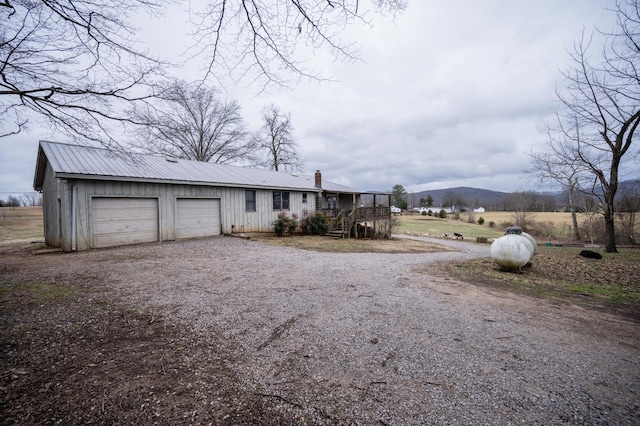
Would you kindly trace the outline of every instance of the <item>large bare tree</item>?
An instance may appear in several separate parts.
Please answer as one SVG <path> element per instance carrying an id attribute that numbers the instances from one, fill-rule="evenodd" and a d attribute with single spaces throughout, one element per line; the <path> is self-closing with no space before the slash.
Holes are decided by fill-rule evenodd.
<path id="1" fill-rule="evenodd" d="M 114 141 L 109 126 L 132 121 L 123 113 L 125 107 L 148 98 L 153 92 L 152 81 L 161 64 L 136 48 L 135 29 L 128 20 L 130 15 L 141 10 L 148 14 L 158 13 L 162 0 L 132 0 L 125 2 L 110 0 L 0 0 L 0 123 L 3 129 L 1 136 L 19 133 L 27 126 L 30 113 L 46 118 L 56 128 L 80 137 L 107 143 Z"/>
<path id="2" fill-rule="evenodd" d="M 253 135 L 253 140 L 264 155 L 261 161 L 257 161 L 256 165 L 266 167 L 272 170 L 279 171 L 288 171 L 299 170 L 303 164 L 296 151 L 296 144 L 292 134 L 293 128 L 290 115 L 281 112 L 279 108 L 272 104 L 264 108 L 262 117 L 263 121 L 263 126 Z"/>
<path id="3" fill-rule="evenodd" d="M 224 164 L 234 163 L 239 164 L 250 161 L 256 146 L 252 141 L 245 129 L 240 106 L 236 100 L 228 101 L 221 100 L 216 90 L 202 85 L 192 86 L 182 81 L 176 81 L 159 95 L 159 101 L 152 105 L 144 105 L 142 109 L 134 111 L 136 121 L 149 123 L 138 130 L 142 140 L 132 143 L 145 151 L 164 155 L 169 157 Z"/>
<path id="4" fill-rule="evenodd" d="M 542 182 L 549 182 L 559 186 L 566 190 L 568 203 L 572 220 L 572 232 L 575 240 L 581 240 L 577 217 L 578 203 L 578 195 L 581 190 L 582 184 L 588 173 L 583 163 L 573 155 L 573 149 L 572 140 L 579 138 L 579 134 L 570 139 L 567 138 L 562 131 L 549 128 L 546 150 L 531 153 L 533 165 L 532 173 Z M 575 130 L 580 130 L 576 125 Z"/>
<path id="5" fill-rule="evenodd" d="M 640 9 L 637 0 L 621 0 L 616 3 L 617 30 L 609 33 L 595 33 L 595 37 L 602 36 L 605 40 L 599 61 L 593 58 L 599 47 L 594 45 L 594 37 L 585 35 L 575 44 L 571 54 L 573 64 L 564 74 L 567 81 L 567 87 L 557 93 L 560 103 L 555 130 L 566 141 L 564 157 L 568 164 L 576 164 L 587 171 L 592 177 L 591 186 L 582 188 L 600 200 L 604 217 L 606 238 L 605 252 L 617 252 L 615 237 L 615 200 L 621 173 L 625 168 L 624 159 L 631 149 L 640 120 Z"/>
<path id="6" fill-rule="evenodd" d="M 162 12 L 166 0 L 0 0 L 0 137 L 18 133 L 25 128 L 32 113 L 73 136 L 108 143 L 117 142 L 119 125 L 138 124 L 127 112 L 135 104 L 142 103 L 154 95 L 162 64 L 137 48 L 138 37 L 137 30 L 131 23 L 132 16 L 137 13 L 148 15 Z M 405 0 L 310 0 L 222 0 L 197 3 L 189 1 L 190 15 L 193 19 L 193 46 L 187 54 L 190 68 L 195 62 L 190 59 L 204 58 L 205 65 L 200 81 L 219 80 L 226 76 L 263 88 L 272 85 L 286 85 L 302 77 L 321 78 L 317 71 L 303 66 L 318 48 L 328 49 L 339 59 L 352 59 L 358 56 L 353 43 L 342 40 L 342 31 L 349 25 L 357 22 L 368 23 L 367 15 L 370 10 L 395 13 L 405 8 Z"/>
<path id="7" fill-rule="evenodd" d="M 373 10 L 380 13 L 398 13 L 406 8 L 405 0 L 249 0 L 207 1 L 204 9 L 198 10 L 193 6 L 192 16 L 197 16 L 194 26 L 195 43 L 191 50 L 192 54 L 204 56 L 208 64 L 205 75 L 215 77 L 217 72 L 222 72 L 236 79 L 247 78 L 263 86 L 287 86 L 293 80 L 304 78 L 318 79 L 322 77 L 317 70 L 309 69 L 306 64 L 316 49 L 326 48 L 338 59 L 352 60 L 358 57 L 357 47 L 352 43 L 344 41 L 340 34 L 348 26 L 355 23 L 369 24 L 368 15 Z"/>

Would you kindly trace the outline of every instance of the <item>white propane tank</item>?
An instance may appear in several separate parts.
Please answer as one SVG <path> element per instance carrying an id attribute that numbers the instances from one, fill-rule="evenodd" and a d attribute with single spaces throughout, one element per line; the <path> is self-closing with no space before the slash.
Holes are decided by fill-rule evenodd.
<path id="1" fill-rule="evenodd" d="M 534 255 L 537 251 L 537 242 L 534 237 L 529 234 L 523 231 L 521 235 L 525 237 L 531 242 L 533 249 L 532 255 L 533 253 Z"/>
<path id="2" fill-rule="evenodd" d="M 518 269 L 525 265 L 529 262 L 534 250 L 534 246 L 525 236 L 518 234 L 507 234 L 495 240 L 491 245 L 490 251 L 492 260 L 502 267 L 509 269 Z"/>

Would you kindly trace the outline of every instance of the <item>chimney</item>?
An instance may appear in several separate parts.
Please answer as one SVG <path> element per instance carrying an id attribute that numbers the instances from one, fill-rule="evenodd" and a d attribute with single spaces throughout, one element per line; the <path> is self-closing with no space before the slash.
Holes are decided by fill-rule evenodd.
<path id="1" fill-rule="evenodd" d="M 315 187 L 320 188 L 322 188 L 322 176 L 320 170 L 316 170 L 315 173 Z"/>

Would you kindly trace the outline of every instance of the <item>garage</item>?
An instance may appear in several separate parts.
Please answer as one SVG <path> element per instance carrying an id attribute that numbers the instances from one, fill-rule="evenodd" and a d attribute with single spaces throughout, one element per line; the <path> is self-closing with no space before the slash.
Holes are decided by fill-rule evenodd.
<path id="1" fill-rule="evenodd" d="M 177 211 L 176 216 L 176 239 L 221 235 L 220 209 L 220 199 L 214 199 L 194 198 L 196 199 L 181 198 L 177 200 L 176 207 Z"/>
<path id="2" fill-rule="evenodd" d="M 91 218 L 92 240 L 94 248 L 109 247 L 158 241 L 159 218 L 158 213 L 158 200 L 154 198 L 112 198 L 108 197 L 100 198 L 92 198 L 92 213 Z"/>

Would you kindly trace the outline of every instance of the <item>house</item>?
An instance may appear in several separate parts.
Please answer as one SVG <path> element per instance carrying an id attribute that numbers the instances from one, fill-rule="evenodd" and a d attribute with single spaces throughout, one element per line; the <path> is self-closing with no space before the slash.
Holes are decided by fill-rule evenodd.
<path id="1" fill-rule="evenodd" d="M 443 211 L 447 214 L 451 214 L 460 211 L 454 207 L 456 206 L 452 207 L 417 207 L 413 210 L 421 214 L 429 214 L 429 212 L 433 215 L 437 215 L 441 212 L 439 211 Z"/>
<path id="2" fill-rule="evenodd" d="M 48 246 L 59 247 L 66 251 L 77 251 L 105 247 L 246 232 L 272 232 L 272 225 L 281 210 L 301 218 L 305 213 L 323 209 L 333 212 L 356 207 L 360 199 L 360 191 L 330 182 L 323 183 L 320 171 L 313 177 L 296 174 L 120 152 L 93 147 L 41 141 L 39 145 L 34 180 L 34 189 L 42 192 L 45 241 Z"/>

